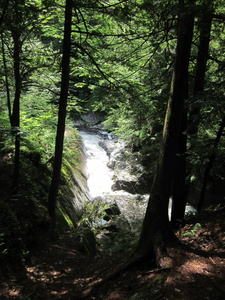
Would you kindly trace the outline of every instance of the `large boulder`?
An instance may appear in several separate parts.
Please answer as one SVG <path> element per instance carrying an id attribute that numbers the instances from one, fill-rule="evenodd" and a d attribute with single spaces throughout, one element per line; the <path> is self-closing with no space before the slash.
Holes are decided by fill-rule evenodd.
<path id="1" fill-rule="evenodd" d="M 79 119 L 74 119 L 74 123 L 75 127 L 82 129 L 85 128 L 85 129 L 89 129 L 90 131 L 95 130 L 102 129 L 103 127 L 103 125 L 101 124 L 103 120 L 103 116 L 101 113 L 93 112 L 88 112 L 90 113 L 83 114 L 79 116 Z"/>
<path id="2" fill-rule="evenodd" d="M 123 190 L 129 193 L 134 194 L 144 194 L 149 193 L 149 178 L 148 174 L 143 166 L 142 161 L 142 155 L 138 152 L 133 153 L 131 149 L 124 143 L 124 142 L 114 139 L 104 139 L 99 142 L 99 144 L 106 152 L 109 157 L 108 167 L 114 171 L 112 190 L 114 191 L 119 190 Z"/>
<path id="3" fill-rule="evenodd" d="M 104 207 L 105 213 L 109 212 L 111 214 L 108 214 L 109 219 L 111 219 L 110 216 L 120 216 L 125 218 L 129 223 L 131 227 L 137 227 L 137 223 L 138 223 L 143 219 L 146 209 L 149 196 L 147 195 L 136 195 L 138 194 L 133 195 L 125 192 L 117 194 L 117 193 L 110 194 L 106 194 L 99 197 L 94 198 L 92 201 L 96 203 L 103 203 L 107 206 Z"/>
<path id="4" fill-rule="evenodd" d="M 117 149 L 120 144 L 120 143 L 115 140 L 108 140 L 107 137 L 103 137 L 105 138 L 99 142 L 99 146 L 103 148 L 106 152 L 106 153 L 110 158 L 112 154 L 112 153 L 117 150 Z"/>
<path id="5" fill-rule="evenodd" d="M 147 173 L 142 164 L 141 155 L 138 153 L 133 153 L 127 148 L 121 148 L 121 149 L 113 151 L 110 157 L 110 162 L 109 160 L 108 166 L 114 170 L 114 177 L 113 179 L 114 183 L 112 187 L 113 190 L 123 190 L 129 193 L 134 194 L 145 194 L 149 192 L 149 188 L 147 179 L 148 177 Z"/>

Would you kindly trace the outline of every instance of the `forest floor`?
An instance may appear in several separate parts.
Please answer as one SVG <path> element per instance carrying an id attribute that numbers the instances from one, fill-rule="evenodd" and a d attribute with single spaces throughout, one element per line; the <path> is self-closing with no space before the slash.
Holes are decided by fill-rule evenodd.
<path id="1" fill-rule="evenodd" d="M 117 277 L 107 281 L 95 289 L 89 294 L 85 292 L 118 267 L 126 259 L 123 254 L 117 253 L 110 256 L 100 252 L 94 257 L 86 256 L 76 250 L 76 244 L 71 232 L 65 232 L 55 241 L 49 241 L 42 247 L 33 252 L 29 262 L 24 263 L 24 268 L 10 274 L 5 278 L 1 278 L 0 289 L 0 299 L 21 299 L 26 300 L 45 299 L 82 299 L 111 300 L 115 299 L 122 300 L 142 300 L 149 299 L 178 300 L 205 300 L 210 299 L 214 300 L 225 299 L 225 208 L 220 208 L 216 210 L 211 208 L 201 217 L 186 225 L 177 231 L 177 235 L 187 248 L 179 247 L 167 249 L 172 266 L 170 269 L 157 269 L 151 270 L 146 264 L 122 273 Z"/>

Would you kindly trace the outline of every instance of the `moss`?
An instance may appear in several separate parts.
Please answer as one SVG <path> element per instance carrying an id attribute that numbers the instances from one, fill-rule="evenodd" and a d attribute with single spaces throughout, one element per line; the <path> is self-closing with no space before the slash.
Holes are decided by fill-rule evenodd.
<path id="1" fill-rule="evenodd" d="M 72 220 L 69 216 L 63 209 L 58 206 L 57 209 L 57 215 L 58 225 L 63 223 L 65 224 L 63 221 L 62 223 L 62 219 L 63 219 L 70 228 L 74 227 L 74 224 Z"/>

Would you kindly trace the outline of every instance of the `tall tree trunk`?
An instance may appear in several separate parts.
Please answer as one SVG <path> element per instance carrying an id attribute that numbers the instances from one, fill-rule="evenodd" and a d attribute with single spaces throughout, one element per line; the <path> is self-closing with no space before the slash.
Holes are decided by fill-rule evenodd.
<path id="1" fill-rule="evenodd" d="M 199 22 L 200 33 L 199 40 L 198 52 L 196 65 L 195 78 L 193 90 L 193 95 L 196 96 L 199 92 L 203 92 L 204 90 L 206 67 L 208 59 L 209 46 L 211 29 L 212 19 L 212 12 L 213 0 L 205 0 L 202 10 L 203 14 Z M 196 134 L 198 130 L 198 126 L 200 121 L 199 115 L 201 106 L 196 102 L 194 106 L 190 112 L 189 119 L 189 125 L 188 134 Z"/>
<path id="2" fill-rule="evenodd" d="M 15 5 L 15 12 L 16 18 L 15 23 L 16 25 L 14 29 L 12 29 L 12 34 L 14 45 L 13 55 L 14 63 L 14 74 L 15 88 L 15 92 L 13 106 L 13 110 L 11 118 L 12 133 L 15 137 L 15 150 L 14 165 L 13 184 L 13 188 L 15 192 L 18 187 L 19 182 L 20 162 L 20 100 L 22 85 L 22 80 L 20 72 L 20 57 L 22 44 L 21 39 L 21 34 L 19 26 L 21 22 L 22 17 L 19 4 L 16 0 Z"/>
<path id="3" fill-rule="evenodd" d="M 153 258 L 160 267 L 164 264 L 162 259 L 166 243 L 170 242 L 175 236 L 170 225 L 168 217 L 168 203 L 171 192 L 178 144 L 179 135 L 181 130 L 181 123 L 188 76 L 188 71 L 190 52 L 192 40 L 194 20 L 192 13 L 187 9 L 183 1 L 179 1 L 180 5 L 179 27 L 177 44 L 176 57 L 173 76 L 171 85 L 171 89 L 164 123 L 163 136 L 159 154 L 159 158 L 156 172 L 147 209 L 143 223 L 142 230 L 136 251 L 138 255 L 145 256 L 149 256 L 152 260 Z"/>
<path id="4" fill-rule="evenodd" d="M 53 169 L 53 173 L 50 187 L 48 199 L 48 212 L 54 227 L 55 223 L 55 217 L 56 203 L 59 185 L 60 179 L 62 161 L 63 151 L 63 147 L 65 127 L 66 113 L 68 93 L 69 82 L 70 64 L 71 37 L 72 8 L 72 0 L 66 0 L 65 13 L 64 33 L 63 48 L 62 66 L 61 87 L 58 114 L 58 120 L 56 140 L 55 147 L 55 152 Z"/>
<path id="5" fill-rule="evenodd" d="M 202 15 L 199 21 L 199 29 L 200 31 L 199 42 L 197 60 L 196 65 L 195 78 L 193 90 L 193 96 L 197 96 L 199 92 L 200 93 L 204 91 L 205 80 L 205 76 L 207 67 L 207 63 L 209 55 L 209 48 L 211 28 L 212 24 L 213 8 L 213 0 L 204 0 L 202 10 Z M 195 101 L 189 114 L 188 127 L 188 135 L 195 135 L 197 134 L 200 121 L 200 116 L 201 104 L 199 104 L 199 101 Z M 200 209 L 204 200 L 205 194 L 205 189 L 204 185 L 205 180 L 205 176 L 204 174 L 203 183 L 203 188 L 200 194 L 198 209 Z"/>
<path id="6" fill-rule="evenodd" d="M 11 108 L 10 93 L 8 77 L 7 65 L 5 53 L 4 41 L 3 34 L 1 34 L 2 53 L 3 61 L 4 70 L 5 76 L 5 82 L 7 98 L 7 104 L 8 112 L 10 123 L 11 125 L 12 123 Z"/>
<path id="7" fill-rule="evenodd" d="M 214 142 L 213 150 L 209 158 L 208 163 L 205 170 L 203 178 L 203 182 L 198 205 L 198 213 L 202 208 L 204 203 L 206 190 L 207 188 L 208 180 L 210 173 L 212 167 L 216 157 L 216 151 L 218 147 L 225 125 L 225 117 L 223 117 L 220 127 L 218 131 L 217 136 Z"/>
<path id="8" fill-rule="evenodd" d="M 186 171 L 186 162 L 187 140 L 187 132 L 186 134 L 187 126 L 187 114 L 186 109 L 183 114 L 182 121 L 181 131 L 179 139 L 178 152 L 176 157 L 175 170 L 173 182 L 172 193 L 172 201 L 171 222 L 173 228 L 180 224 L 178 223 L 184 219 L 186 202 L 187 202 L 187 194 Z"/>

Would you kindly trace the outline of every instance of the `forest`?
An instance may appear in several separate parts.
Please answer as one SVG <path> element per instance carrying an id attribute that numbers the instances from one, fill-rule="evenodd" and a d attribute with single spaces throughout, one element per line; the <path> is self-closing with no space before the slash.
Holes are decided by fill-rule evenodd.
<path id="1" fill-rule="evenodd" d="M 225 86 L 224 82 L 225 60 L 225 8 L 222 0 L 4 0 L 0 4 L 0 205 L 0 299 L 118 299 L 122 300 L 169 299 L 191 300 L 196 299 L 225 299 L 224 275 L 225 271 L 225 107 Z M 93 218 L 102 218 L 94 204 L 87 203 L 86 191 L 78 188 L 85 185 L 82 167 L 84 161 L 79 131 L 73 122 L 88 113 L 100 115 L 102 128 L 124 142 L 132 154 L 139 155 L 146 174 L 145 183 L 149 192 L 146 210 L 139 226 L 132 232 L 126 229 L 119 234 L 104 228 L 109 244 L 99 246 L 97 240 L 103 229 Z M 83 206 L 81 210 L 72 204 L 73 192 L 83 199 Z M 187 202 L 195 208 L 195 213 L 185 214 Z M 167 217 L 170 198 L 172 202 L 171 218 Z"/>

